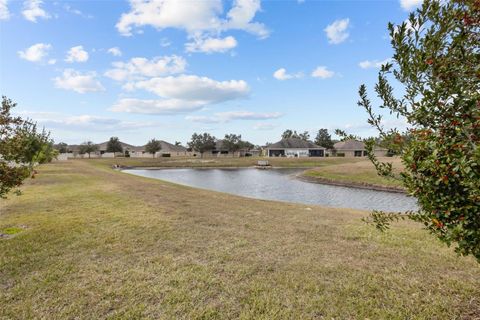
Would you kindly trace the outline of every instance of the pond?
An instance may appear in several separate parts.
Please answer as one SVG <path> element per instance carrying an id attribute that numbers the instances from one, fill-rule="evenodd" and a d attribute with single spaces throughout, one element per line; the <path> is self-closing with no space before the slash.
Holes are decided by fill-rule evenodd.
<path id="1" fill-rule="evenodd" d="M 416 200 L 403 194 L 318 184 L 302 181 L 295 178 L 296 174 L 300 173 L 303 169 L 279 169 L 261 170 L 252 168 L 236 169 L 133 169 L 123 170 L 125 172 L 145 177 L 155 178 L 184 185 L 223 192 L 252 198 L 318 205 L 341 208 L 349 208 L 365 210 L 402 211 L 416 210 Z"/>

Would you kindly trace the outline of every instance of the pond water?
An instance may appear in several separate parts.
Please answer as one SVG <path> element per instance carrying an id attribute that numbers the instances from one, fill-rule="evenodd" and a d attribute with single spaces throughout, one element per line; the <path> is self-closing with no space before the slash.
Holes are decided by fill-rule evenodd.
<path id="1" fill-rule="evenodd" d="M 229 193 L 242 196 L 261 199 L 282 201 L 342 208 L 349 208 L 365 210 L 402 211 L 416 210 L 416 200 L 403 194 L 318 184 L 302 181 L 295 178 L 295 174 L 301 173 L 302 169 L 279 169 L 261 170 L 252 168 L 236 169 L 192 169 L 133 169 L 123 170 L 125 172 L 141 176 L 159 179 L 189 186 Z"/>

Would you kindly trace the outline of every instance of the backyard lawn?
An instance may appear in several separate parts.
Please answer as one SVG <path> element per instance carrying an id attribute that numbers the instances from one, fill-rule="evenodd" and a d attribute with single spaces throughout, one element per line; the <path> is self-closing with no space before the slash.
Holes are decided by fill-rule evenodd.
<path id="1" fill-rule="evenodd" d="M 404 222 L 395 225 L 389 233 L 381 234 L 360 221 L 368 212 L 257 200 L 192 188 L 126 174 L 110 168 L 111 164 L 157 166 L 159 160 L 104 159 L 59 162 L 38 167 L 39 174 L 24 186 L 22 196 L 0 201 L 0 292 L 0 319 L 58 318 L 92 319 L 104 318 L 115 319 L 151 318 L 156 319 L 310 319 L 475 319 L 480 317 L 480 266 L 471 258 L 460 257 L 414 223 Z M 304 160 L 274 159 L 272 164 L 281 166 L 324 167 L 358 160 L 344 159 Z M 254 159 L 199 163 L 195 158 L 194 166 L 251 165 Z M 173 166 L 174 159 L 162 159 L 161 166 Z"/>

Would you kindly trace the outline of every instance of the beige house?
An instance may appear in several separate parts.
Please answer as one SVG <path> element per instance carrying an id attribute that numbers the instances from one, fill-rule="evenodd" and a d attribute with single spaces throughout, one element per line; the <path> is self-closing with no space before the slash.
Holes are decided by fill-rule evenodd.
<path id="1" fill-rule="evenodd" d="M 112 158 L 122 156 L 141 158 L 142 157 L 153 157 L 153 155 L 145 151 L 145 146 L 136 146 L 121 142 L 120 143 L 124 152 L 111 153 L 113 152 L 107 152 L 107 147 L 108 141 L 97 144 L 98 149 L 90 154 L 90 158 Z M 155 154 L 155 157 L 165 157 L 188 156 L 192 156 L 192 152 L 188 151 L 188 149 L 182 146 L 172 144 L 162 140 L 160 140 L 161 150 Z M 69 153 L 62 154 L 61 157 L 70 158 L 89 158 L 89 154 L 80 154 L 80 149 L 81 145 L 70 145 L 68 147 Z"/>
<path id="2" fill-rule="evenodd" d="M 347 140 L 340 142 L 334 144 L 334 149 L 330 151 L 331 155 L 333 156 L 356 157 L 364 157 L 368 155 L 365 149 L 365 145 L 363 142 L 355 140 Z M 375 155 L 379 157 L 387 156 L 387 149 L 376 147 L 375 150 Z"/>
<path id="3" fill-rule="evenodd" d="M 227 148 L 224 143 L 224 139 L 221 139 L 216 141 L 214 150 L 205 151 L 203 155 L 203 157 L 242 157 L 259 156 L 260 154 L 260 150 L 255 149 L 243 148 L 239 150 L 234 152 L 234 153 Z M 193 154 L 200 156 L 198 155 L 201 155 L 197 152 Z"/>
<path id="4" fill-rule="evenodd" d="M 162 140 L 160 140 L 161 150 L 155 154 L 155 157 L 167 157 L 188 156 L 192 156 L 192 152 L 183 146 L 179 145 L 175 145 Z M 152 154 L 145 151 L 145 146 L 137 147 L 137 150 L 129 155 L 132 157 L 152 157 Z"/>
<path id="5" fill-rule="evenodd" d="M 324 157 L 326 149 L 311 142 L 307 141 L 297 138 L 287 138 L 275 143 L 270 145 L 266 147 L 266 153 L 267 157 Z"/>

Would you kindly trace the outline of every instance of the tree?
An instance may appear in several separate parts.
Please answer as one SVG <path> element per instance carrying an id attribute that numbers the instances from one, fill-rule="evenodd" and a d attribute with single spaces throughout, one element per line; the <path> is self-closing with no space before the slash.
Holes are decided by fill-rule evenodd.
<path id="1" fill-rule="evenodd" d="M 58 151 L 60 153 L 67 153 L 68 151 L 68 145 L 66 143 L 62 142 L 58 143 L 55 147 Z"/>
<path id="2" fill-rule="evenodd" d="M 421 223 L 447 245 L 454 245 L 457 253 L 464 255 L 473 255 L 480 263 L 480 75 L 478 67 L 480 63 L 479 45 L 480 5 L 479 1 L 436 1 L 426 0 L 421 8 L 410 14 L 408 21 L 396 26 L 389 24 L 391 42 L 394 52 L 392 61 L 382 66 L 375 89 L 376 94 L 382 101 L 381 108 L 386 108 L 394 115 L 405 118 L 410 126 L 406 133 L 410 139 L 404 139 L 398 129 L 387 130 L 383 127 L 381 115 L 376 114 L 368 97 L 366 86 L 362 85 L 359 90 L 360 99 L 358 104 L 366 110 L 369 116 L 368 122 L 379 131 L 381 138 L 389 143 L 389 149 L 400 155 L 404 165 L 400 178 L 409 194 L 417 198 L 419 209 L 402 216 L 391 213 L 373 212 L 370 220 L 381 230 L 388 228 L 390 222 L 405 216 Z M 366 144 L 369 157 L 381 175 L 395 178 L 391 163 L 379 161 L 373 153 L 375 139 L 367 139 Z M 403 86 L 404 95 L 400 98 L 394 97 L 394 88 L 391 82 L 392 78 Z"/>
<path id="3" fill-rule="evenodd" d="M 242 141 L 241 144 L 242 144 L 241 149 L 250 150 L 254 149 L 256 148 L 255 145 L 248 141 Z M 257 148 L 259 149 L 261 148 L 259 147 Z"/>
<path id="4" fill-rule="evenodd" d="M 120 141 L 118 137 L 111 137 L 109 141 L 107 142 L 106 151 L 109 152 L 114 153 L 118 152 L 122 153 L 123 152 L 123 148 Z"/>
<path id="5" fill-rule="evenodd" d="M 310 135 L 307 130 L 302 133 L 297 133 L 297 131 L 293 131 L 289 129 L 286 129 L 282 134 L 282 139 L 293 138 L 301 139 L 307 141 L 310 139 Z"/>
<path id="6" fill-rule="evenodd" d="M 92 152 L 94 152 L 98 150 L 98 145 L 97 145 L 90 141 L 86 141 L 80 145 L 80 148 L 79 153 L 82 154 L 88 154 L 89 158 L 90 158 Z"/>
<path id="7" fill-rule="evenodd" d="M 316 144 L 323 147 L 327 149 L 332 149 L 334 148 L 334 144 L 331 138 L 331 135 L 329 134 L 327 129 L 320 129 L 317 134 L 315 140 L 315 144 Z"/>
<path id="8" fill-rule="evenodd" d="M 188 144 L 188 146 L 193 149 L 192 150 L 200 152 L 202 159 L 203 157 L 203 153 L 214 149 L 216 145 L 216 141 L 215 137 L 207 133 L 200 134 L 194 133 L 192 136 L 191 140 Z"/>
<path id="9" fill-rule="evenodd" d="M 177 141 L 175 141 L 175 146 L 181 146 L 181 142 Z"/>
<path id="10" fill-rule="evenodd" d="M 3 95 L 0 114 L 0 198 L 5 198 L 10 191 L 20 186 L 26 178 L 32 175 L 34 166 L 38 163 L 44 163 L 52 160 L 55 155 L 53 148 L 53 142 L 45 130 L 38 132 L 35 123 L 11 115 L 11 109 L 17 105 Z M 15 194 L 20 194 L 18 188 Z"/>
<path id="11" fill-rule="evenodd" d="M 305 141 L 309 141 L 310 137 L 310 133 L 309 135 L 308 131 L 304 131 L 303 133 L 298 134 L 297 138 L 298 136 L 298 138 L 303 140 Z"/>
<path id="12" fill-rule="evenodd" d="M 155 157 L 156 152 L 160 151 L 162 147 L 160 141 L 155 139 L 151 139 L 145 146 L 145 151 L 153 155 L 151 156 L 154 157 Z"/>
<path id="13" fill-rule="evenodd" d="M 224 139 L 223 140 L 223 147 L 229 151 L 232 152 L 232 156 L 234 156 L 236 152 L 243 148 L 243 142 L 241 139 L 241 135 L 231 134 L 226 134 Z"/>

